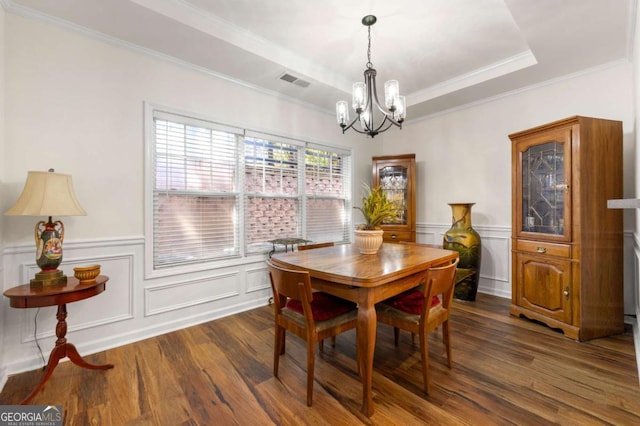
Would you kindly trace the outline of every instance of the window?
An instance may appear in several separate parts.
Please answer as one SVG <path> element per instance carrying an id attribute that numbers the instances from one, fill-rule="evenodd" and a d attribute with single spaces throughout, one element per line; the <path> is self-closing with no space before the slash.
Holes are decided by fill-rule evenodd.
<path id="1" fill-rule="evenodd" d="M 250 131 L 151 108 L 148 118 L 153 130 L 148 136 L 148 206 L 152 216 L 147 231 L 151 245 L 152 270 L 269 252 L 273 246 L 267 241 L 277 238 L 296 237 L 318 242 L 349 242 L 351 226 L 351 157 L 349 151 Z"/>
<path id="2" fill-rule="evenodd" d="M 305 234 L 307 239 L 319 242 L 332 241 L 348 241 L 351 216 L 350 211 L 350 199 L 345 195 L 351 193 L 350 181 L 351 182 L 350 158 L 346 158 L 342 155 L 319 147 L 306 147 L 305 152 L 305 177 L 306 211 L 305 220 L 306 230 Z"/>

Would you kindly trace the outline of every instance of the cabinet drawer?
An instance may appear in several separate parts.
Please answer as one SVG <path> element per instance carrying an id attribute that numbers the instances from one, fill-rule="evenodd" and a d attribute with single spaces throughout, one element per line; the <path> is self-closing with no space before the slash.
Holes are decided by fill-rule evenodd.
<path id="1" fill-rule="evenodd" d="M 403 241 L 410 242 L 415 241 L 415 234 L 410 231 L 401 231 L 385 230 L 384 233 L 383 238 L 385 242 L 396 242 Z"/>
<path id="2" fill-rule="evenodd" d="M 516 251 L 539 254 L 544 254 L 553 256 L 569 258 L 571 255 L 571 246 L 563 244 L 559 244 L 546 242 L 523 240 L 516 240 Z"/>

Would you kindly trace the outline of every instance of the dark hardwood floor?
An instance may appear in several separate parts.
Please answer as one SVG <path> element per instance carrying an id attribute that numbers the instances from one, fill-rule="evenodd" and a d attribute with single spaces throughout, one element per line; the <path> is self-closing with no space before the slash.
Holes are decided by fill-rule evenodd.
<path id="1" fill-rule="evenodd" d="M 430 342 L 432 388 L 429 397 L 423 393 L 418 347 L 412 345 L 410 334 L 403 333 L 398 347 L 394 347 L 392 328 L 379 325 L 375 352 L 373 386 L 375 414 L 369 419 L 360 414 L 362 392 L 355 364 L 355 330 L 339 336 L 335 349 L 328 343 L 316 361 L 313 408 L 305 405 L 305 351 L 303 343 L 293 336 L 287 337 L 287 354 L 281 359 L 279 380 L 272 376 L 273 320 L 269 306 L 85 357 L 92 363 L 114 363 L 116 368 L 106 371 L 85 370 L 67 362 L 60 364 L 47 384 L 31 403 L 63 405 L 65 425 L 208 425 L 323 424 L 346 425 L 361 424 L 384 425 L 442 424 L 497 425 L 593 424 L 640 425 L 640 390 L 631 329 L 622 335 L 578 343 L 538 323 L 508 316 L 508 300 L 479 294 L 476 302 L 455 301 L 452 324 L 453 368 L 447 370 L 440 332 L 431 335 Z M 0 396 L 0 405 L 17 404 L 38 384 L 42 372 L 38 370 L 10 377 Z"/>

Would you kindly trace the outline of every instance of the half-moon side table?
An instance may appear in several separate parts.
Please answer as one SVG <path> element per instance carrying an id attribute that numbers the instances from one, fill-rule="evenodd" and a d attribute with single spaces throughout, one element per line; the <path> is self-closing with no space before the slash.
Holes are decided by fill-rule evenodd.
<path id="1" fill-rule="evenodd" d="M 100 274 L 94 281 L 86 282 L 81 282 L 74 277 L 67 277 L 66 284 L 38 287 L 33 287 L 29 284 L 21 285 L 5 290 L 4 295 L 10 299 L 10 306 L 14 308 L 31 308 L 53 306 L 58 305 L 56 318 L 57 318 L 56 332 L 57 340 L 49 358 L 43 378 L 35 390 L 21 402 L 22 405 L 26 404 L 39 392 L 51 375 L 61 359 L 67 357 L 75 364 L 83 368 L 104 370 L 114 368 L 113 364 L 97 365 L 88 363 L 81 357 L 73 344 L 67 342 L 66 336 L 67 328 L 66 319 L 67 315 L 66 304 L 90 298 L 105 291 L 106 283 L 109 278 Z"/>

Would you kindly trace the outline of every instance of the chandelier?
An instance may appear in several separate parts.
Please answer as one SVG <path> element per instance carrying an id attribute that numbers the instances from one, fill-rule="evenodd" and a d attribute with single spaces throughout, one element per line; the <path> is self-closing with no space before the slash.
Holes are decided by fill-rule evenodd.
<path id="1" fill-rule="evenodd" d="M 386 111 L 380 104 L 378 99 L 375 78 L 377 74 L 371 62 L 371 26 L 376 23 L 377 19 L 374 15 L 368 15 L 362 18 L 362 24 L 368 28 L 368 44 L 366 68 L 364 72 L 364 82 L 353 83 L 352 100 L 352 106 L 357 115 L 350 123 L 349 111 L 347 101 L 337 101 L 336 106 L 337 120 L 344 134 L 350 128 L 359 133 L 366 134 L 372 137 L 387 130 L 393 125 L 402 128 L 402 123 L 406 116 L 406 104 L 405 97 L 399 95 L 399 84 L 397 80 L 388 80 L 384 86 Z"/>

